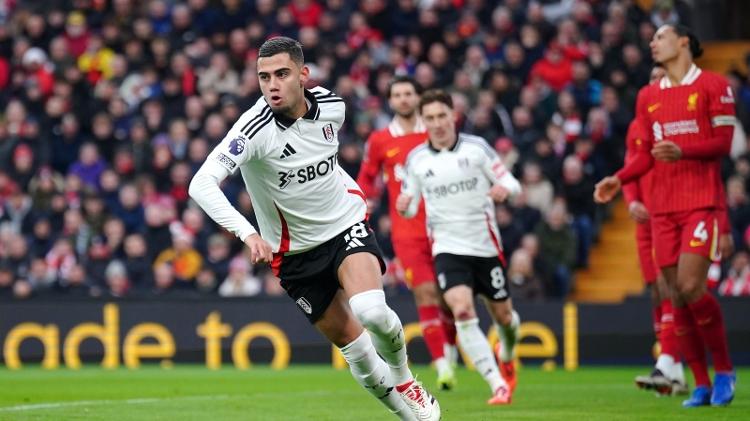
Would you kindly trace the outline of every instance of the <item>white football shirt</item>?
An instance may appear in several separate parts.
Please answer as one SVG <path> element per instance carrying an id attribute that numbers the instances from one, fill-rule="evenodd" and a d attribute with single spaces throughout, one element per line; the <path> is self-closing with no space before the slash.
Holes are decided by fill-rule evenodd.
<path id="1" fill-rule="evenodd" d="M 425 200 L 428 233 L 432 240 L 432 255 L 445 253 L 468 256 L 489 257 L 497 256 L 503 251 L 496 221 L 494 202 L 487 194 L 494 184 L 500 184 L 513 195 L 519 194 L 521 185 L 505 167 L 496 152 L 481 137 L 460 133 L 456 142 L 452 148 L 439 151 L 433 148 L 429 142 L 412 150 L 406 161 L 406 178 L 402 185 L 402 193 L 413 197 L 406 215 L 413 216 L 416 212 L 421 197 Z"/>
<path id="2" fill-rule="evenodd" d="M 307 113 L 296 121 L 274 114 L 264 98 L 260 98 L 255 105 L 241 116 L 221 142 L 210 154 L 191 182 L 189 194 L 213 220 L 242 240 L 256 231 L 251 224 L 232 206 L 218 187 L 222 180 L 239 170 L 253 203 L 261 235 L 272 247 L 276 253 L 298 252 L 310 249 L 332 238 L 352 225 L 365 219 L 366 207 L 363 194 L 355 182 L 338 164 L 338 132 L 344 122 L 345 108 L 343 100 L 324 88 L 318 87 L 304 91 L 308 107 Z"/>

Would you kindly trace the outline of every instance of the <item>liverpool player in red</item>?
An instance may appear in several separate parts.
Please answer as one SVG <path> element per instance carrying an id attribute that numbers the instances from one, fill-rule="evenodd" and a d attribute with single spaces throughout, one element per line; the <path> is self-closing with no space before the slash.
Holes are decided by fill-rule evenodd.
<path id="1" fill-rule="evenodd" d="M 420 89 L 416 81 L 409 77 L 398 76 L 389 84 L 388 97 L 389 105 L 396 115 L 387 128 L 373 132 L 368 139 L 365 155 L 357 181 L 371 204 L 380 196 L 377 179 L 382 172 L 387 189 L 392 223 L 392 239 L 394 250 L 404 269 L 407 282 L 414 294 L 424 340 L 438 372 L 438 386 L 445 390 L 455 387 L 456 379 L 451 360 L 457 356 L 455 345 L 456 332 L 453 319 L 449 312 L 442 309 L 432 262 L 432 254 L 426 231 L 424 205 L 414 219 L 406 219 L 395 212 L 394 205 L 400 192 L 405 160 L 411 150 L 427 140 L 426 130 L 417 113 Z M 454 355 L 446 357 L 446 351 Z"/>
<path id="2" fill-rule="evenodd" d="M 601 203 L 611 200 L 623 184 L 634 180 L 652 168 L 653 175 L 651 213 L 656 261 L 672 291 L 675 331 L 681 351 L 695 378 L 696 386 L 690 398 L 682 403 L 687 407 L 729 404 L 734 396 L 735 374 L 730 360 L 722 313 L 718 302 L 706 289 L 706 277 L 711 261 L 718 254 L 720 207 L 722 196 L 720 169 L 720 159 L 729 153 L 735 122 L 734 97 L 725 79 L 719 75 L 700 69 L 692 62 L 702 51 L 696 37 L 683 26 L 663 25 L 656 33 L 650 45 L 653 59 L 664 67 L 666 75 L 660 82 L 644 87 L 638 94 L 636 117 L 643 129 L 644 139 L 636 148 L 636 157 L 615 175 L 604 179 L 596 185 L 595 199 Z M 713 388 L 709 379 L 705 347 L 710 350 L 716 373 Z"/>
<path id="3" fill-rule="evenodd" d="M 623 192 L 631 218 L 637 222 L 636 231 L 636 241 L 642 275 L 645 282 L 650 288 L 653 307 L 653 324 L 655 333 L 660 346 L 660 352 L 653 371 L 648 375 L 637 376 L 635 380 L 638 387 L 649 390 L 654 389 L 660 394 L 685 394 L 689 390 L 684 378 L 684 373 L 674 329 L 671 295 L 666 281 L 660 274 L 654 261 L 650 214 L 652 176 L 650 171 L 637 179 L 622 186 Z M 626 150 L 625 163 L 627 164 L 634 159 L 639 143 L 643 142 L 644 135 L 637 119 L 634 119 L 629 126 L 626 138 Z M 662 67 L 656 66 L 651 73 L 651 83 L 657 82 L 666 75 Z"/>
<path id="4" fill-rule="evenodd" d="M 644 280 L 651 290 L 654 330 L 660 346 L 660 353 L 653 371 L 648 375 L 636 377 L 635 381 L 638 387 L 649 390 L 654 389 L 660 394 L 683 394 L 689 392 L 684 377 L 684 373 L 674 329 L 672 304 L 668 285 L 660 274 L 654 261 L 650 216 L 652 175 L 650 171 L 638 179 L 622 186 L 623 192 L 631 218 L 637 222 L 636 231 L 636 240 L 641 270 Z M 629 125 L 626 141 L 626 164 L 634 159 L 638 145 L 643 141 L 643 132 L 636 118 Z M 665 74 L 664 69 L 658 65 L 651 72 L 651 83 L 658 82 Z"/>

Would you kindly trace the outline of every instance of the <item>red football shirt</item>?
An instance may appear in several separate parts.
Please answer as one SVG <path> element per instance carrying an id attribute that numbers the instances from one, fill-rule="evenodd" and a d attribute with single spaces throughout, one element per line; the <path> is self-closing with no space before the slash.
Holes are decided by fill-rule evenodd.
<path id="1" fill-rule="evenodd" d="M 673 86 L 666 76 L 660 82 L 646 86 L 639 92 L 636 111 L 636 118 L 643 129 L 644 141 L 636 147 L 636 157 L 616 174 L 624 184 L 633 180 L 652 167 L 653 180 L 650 211 L 654 214 L 684 211 L 705 208 L 720 207 L 722 196 L 720 169 L 721 158 L 729 153 L 735 121 L 734 96 L 725 78 L 717 74 L 702 70 L 693 64 L 679 86 Z M 677 144 L 682 151 L 682 158 L 675 162 L 665 162 L 652 159 L 650 152 L 654 143 L 667 139 Z"/>
<path id="2" fill-rule="evenodd" d="M 395 211 L 395 203 L 401 189 L 405 161 L 410 151 L 427 140 L 427 133 L 421 121 L 418 122 L 413 133 L 405 134 L 403 129 L 398 125 L 394 119 L 388 127 L 371 133 L 367 141 L 365 155 L 357 178 L 357 182 L 366 196 L 370 198 L 377 198 L 381 192 L 378 186 L 378 176 L 382 173 L 388 193 L 390 207 L 389 212 L 392 222 L 392 240 L 396 241 L 401 238 L 427 238 L 424 206 L 423 201 L 416 216 L 412 219 L 408 219 L 401 216 Z"/>

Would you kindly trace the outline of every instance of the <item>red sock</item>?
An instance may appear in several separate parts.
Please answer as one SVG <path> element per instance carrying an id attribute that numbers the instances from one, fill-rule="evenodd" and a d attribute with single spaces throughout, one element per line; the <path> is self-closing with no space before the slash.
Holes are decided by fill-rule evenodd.
<path id="1" fill-rule="evenodd" d="M 688 306 L 696 322 L 697 329 L 704 343 L 708 348 L 711 354 L 716 373 L 727 373 L 732 371 L 733 369 L 729 354 L 724 323 L 720 305 L 716 299 L 712 294 L 707 292 L 699 299 Z"/>
<path id="2" fill-rule="evenodd" d="M 671 300 L 667 299 L 662 301 L 661 306 L 661 319 L 659 335 L 659 339 L 661 346 L 661 353 L 671 356 L 676 363 L 681 361 L 677 339 L 675 335 L 674 324 L 674 313 Z"/>
<path id="3" fill-rule="evenodd" d="M 445 334 L 441 325 L 439 306 L 419 306 L 418 312 L 424 340 L 433 361 L 438 359 L 444 357 L 444 345 L 446 341 Z"/>
<path id="4" fill-rule="evenodd" d="M 447 344 L 454 346 L 456 345 L 456 341 L 457 335 L 455 324 L 455 319 L 450 311 L 442 308 L 440 308 L 440 318 L 443 329 L 446 339 Z"/>
<path id="5" fill-rule="evenodd" d="M 694 376 L 696 386 L 710 386 L 711 384 L 709 377 L 704 346 L 699 334 L 690 310 L 686 307 L 677 307 L 675 306 L 673 310 L 674 318 L 674 329 L 676 338 L 685 361 L 690 368 Z"/>

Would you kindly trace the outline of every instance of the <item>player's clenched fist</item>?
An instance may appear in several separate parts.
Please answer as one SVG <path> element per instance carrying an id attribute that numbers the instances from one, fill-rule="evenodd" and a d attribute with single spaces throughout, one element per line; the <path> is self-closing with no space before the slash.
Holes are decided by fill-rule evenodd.
<path id="1" fill-rule="evenodd" d="M 269 243 L 264 240 L 259 234 L 255 233 L 247 237 L 244 242 L 251 251 L 251 260 L 253 264 L 262 263 L 270 263 L 273 259 L 272 249 Z"/>
<path id="2" fill-rule="evenodd" d="M 673 142 L 664 140 L 656 143 L 651 151 L 652 156 L 657 160 L 668 162 L 673 162 L 681 159 L 682 155 L 682 151 L 678 145 Z"/>
<path id="3" fill-rule="evenodd" d="M 492 199 L 494 201 L 498 203 L 502 203 L 507 199 L 510 194 L 509 190 L 502 186 L 503 185 L 496 184 L 489 190 L 488 194 Z"/>
<path id="4" fill-rule="evenodd" d="M 406 214 L 412 199 L 412 197 L 404 194 L 400 194 L 397 199 L 395 204 L 395 208 L 398 213 L 402 215 Z"/>
<path id="5" fill-rule="evenodd" d="M 648 223 L 650 217 L 647 209 L 644 204 L 638 201 L 632 201 L 629 205 L 628 209 L 631 219 L 640 224 Z"/>
<path id="6" fill-rule="evenodd" d="M 598 203 L 606 203 L 612 200 L 621 188 L 621 183 L 620 179 L 615 176 L 608 176 L 603 179 L 598 183 L 596 184 L 594 194 L 594 200 Z"/>

